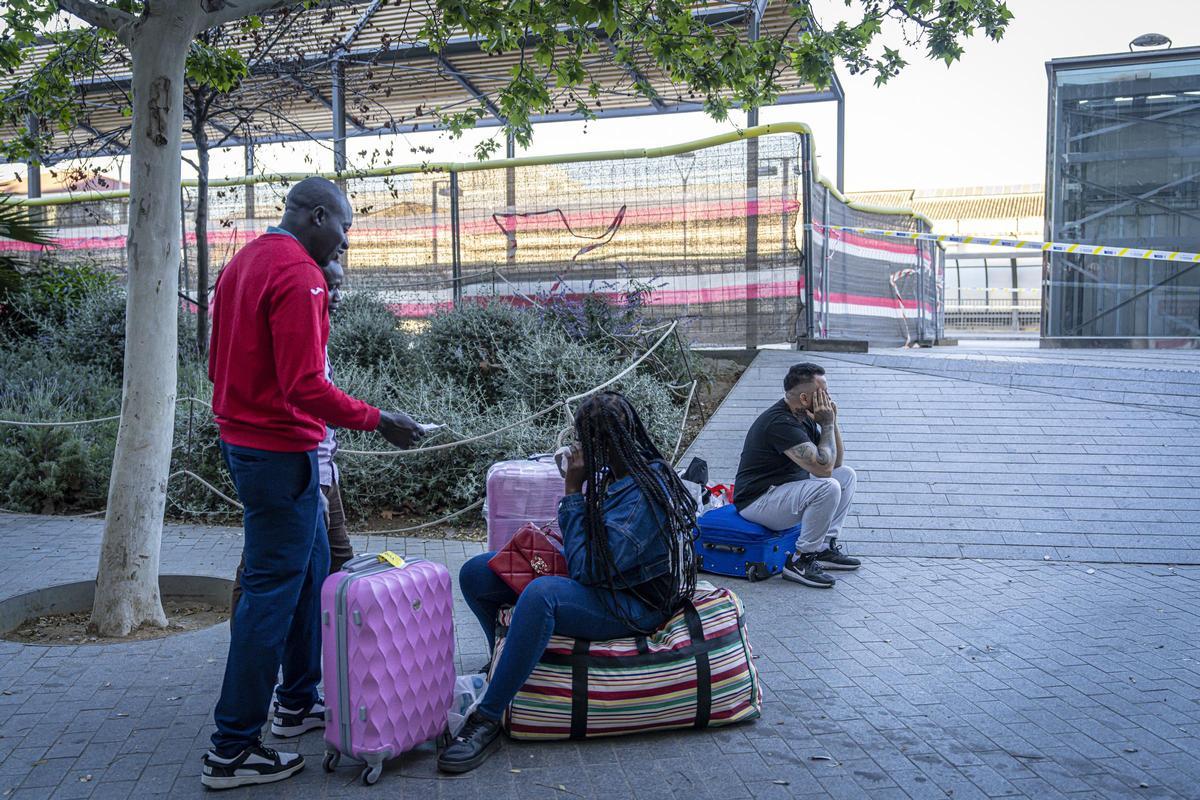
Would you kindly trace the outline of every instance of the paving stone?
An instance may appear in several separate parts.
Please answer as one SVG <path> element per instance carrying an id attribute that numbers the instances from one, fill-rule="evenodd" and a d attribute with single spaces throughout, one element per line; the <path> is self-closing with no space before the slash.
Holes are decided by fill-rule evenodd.
<path id="1" fill-rule="evenodd" d="M 1163 403 L 1132 415 L 1128 407 L 1059 393 L 1063 375 L 1037 371 L 1037 392 L 987 359 L 951 374 L 947 366 L 812 356 L 830 368 L 847 423 L 848 448 L 862 457 L 862 504 L 844 536 L 867 561 L 830 591 L 816 592 L 777 580 L 754 584 L 709 577 L 743 597 L 765 699 L 763 719 L 741 727 L 577 743 L 507 744 L 475 774 L 441 777 L 429 746 L 389 763 L 380 790 L 425 798 L 557 798 L 577 796 L 740 800 L 771 797 L 970 798 L 1196 797 L 1200 769 L 1200 568 L 1195 567 L 1200 493 L 1198 420 Z M 228 643 L 226 625 L 184 635 L 122 646 L 49 648 L 0 642 L 0 705 L 0 798 L 202 798 L 198 759 L 207 746 Z M 102 528 L 100 521 L 0 515 L 0 595 L 91 577 L 92 563 L 64 554 L 96 551 Z M 236 529 L 171 524 L 163 539 L 162 570 L 232 576 L 242 542 Z M 795 353 L 761 357 L 737 391 L 746 395 L 719 411 L 704 436 L 724 449 L 709 464 L 735 460 L 744 424 L 777 395 L 774 384 Z M 310 763 L 295 780 L 253 790 L 255 798 L 362 797 L 353 767 L 327 775 L 318 767 L 324 743 L 313 734 L 295 744 Z M 474 542 L 354 536 L 356 546 L 445 561 L 453 573 L 482 547 Z M 455 606 L 460 670 L 473 670 L 486 659 L 483 634 L 460 599 Z M 1142 458 L 1116 465 L 1103 458 L 1134 433 L 1143 438 Z M 1109 369 L 1085 354 L 1050 358 L 1053 369 Z M 1168 359 L 1171 371 L 1195 377 L 1200 365 Z M 1111 369 L 1139 369 L 1126 353 Z M 1174 570 L 1153 562 L 1166 553 L 1174 559 Z M 1003 386 L 978 378 L 985 373 L 1007 379 Z"/>

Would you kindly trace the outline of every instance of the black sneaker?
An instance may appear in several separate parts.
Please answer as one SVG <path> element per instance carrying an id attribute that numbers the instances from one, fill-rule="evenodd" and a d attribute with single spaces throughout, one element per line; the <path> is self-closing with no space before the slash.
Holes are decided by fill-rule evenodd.
<path id="1" fill-rule="evenodd" d="M 817 553 L 815 559 L 819 567 L 831 570 L 857 570 L 861 565 L 861 561 L 847 555 L 837 543 L 837 537 L 831 537 L 827 549 Z"/>
<path id="2" fill-rule="evenodd" d="M 260 742 L 255 742 L 233 758 L 222 758 L 211 749 L 202 758 L 201 784 L 211 789 L 222 790 L 248 785 L 268 784 L 286 779 L 303 769 L 304 763 L 302 756 L 295 753 L 281 753 L 265 746 Z"/>
<path id="3" fill-rule="evenodd" d="M 473 770 L 484 762 L 499 743 L 501 728 L 500 723 L 486 718 L 474 712 L 467 720 L 463 728 L 446 749 L 438 755 L 437 765 L 440 771 L 451 773 L 463 773 Z"/>
<path id="4" fill-rule="evenodd" d="M 273 735 L 283 738 L 295 737 L 314 729 L 323 729 L 325 725 L 325 708 L 322 700 L 318 700 L 314 705 L 307 709 L 299 710 L 291 710 L 283 707 L 280 703 L 276 702 L 273 707 L 271 730 Z"/>
<path id="5" fill-rule="evenodd" d="M 789 580 L 813 587 L 824 588 L 831 588 L 835 585 L 836 580 L 822 571 L 816 560 L 816 554 L 809 554 L 799 555 L 792 553 L 787 556 L 782 575 L 785 580 Z"/>

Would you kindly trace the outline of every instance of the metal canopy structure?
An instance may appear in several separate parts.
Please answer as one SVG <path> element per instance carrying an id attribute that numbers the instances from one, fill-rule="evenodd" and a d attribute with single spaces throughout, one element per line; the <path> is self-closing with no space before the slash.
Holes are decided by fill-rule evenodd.
<path id="1" fill-rule="evenodd" d="M 468 36 L 455 37 L 436 54 L 417 35 L 434 8 L 431 0 L 371 1 L 320 5 L 302 14 L 283 14 L 268 18 L 261 33 L 234 45 L 251 61 L 250 74 L 235 91 L 222 99 L 205 132 L 211 147 L 246 146 L 248 167 L 252 162 L 251 148 L 257 144 L 319 140 L 333 141 L 335 169 L 346 169 L 346 141 L 353 138 L 442 129 L 437 114 L 483 107 L 488 115 L 477 122 L 480 127 L 503 125 L 502 114 L 490 98 L 507 83 L 520 53 L 487 54 L 478 40 Z M 598 118 L 607 118 L 701 111 L 697 98 L 660 71 L 644 53 L 636 53 L 631 64 L 617 64 L 613 43 L 586 63 L 590 78 L 601 88 L 593 110 Z M 127 60 L 106 66 L 105 74 L 77 83 L 81 131 L 56 133 L 53 159 L 81 159 L 124 154 L 128 149 L 130 67 Z M 795 24 L 784 3 L 765 0 L 738 0 L 734 2 L 697 3 L 694 15 L 714 27 L 731 27 L 750 39 L 762 34 L 782 35 Z M 844 91 L 835 77 L 830 88 L 822 90 L 797 82 L 785 86 L 777 104 L 831 101 L 838 103 L 838 182 L 841 186 Z M 535 117 L 534 123 L 579 120 L 575 100 L 563 94 L 555 99 L 562 109 Z M 6 80 L 10 86 L 28 76 L 30 67 Z M 184 148 L 193 147 L 189 133 L 184 135 Z M 638 91 L 639 87 L 650 89 L 649 99 Z M 749 125 L 757 123 L 751 111 Z M 47 57 L 52 47 L 41 48 Z"/>

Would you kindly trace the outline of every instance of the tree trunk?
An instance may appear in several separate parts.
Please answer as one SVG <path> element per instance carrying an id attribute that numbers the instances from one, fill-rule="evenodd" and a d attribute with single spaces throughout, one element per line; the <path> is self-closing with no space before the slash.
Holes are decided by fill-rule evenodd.
<path id="1" fill-rule="evenodd" d="M 98 634 L 123 637 L 142 624 L 166 626 L 158 585 L 161 538 L 171 454 L 177 384 L 177 346 L 178 272 L 180 253 L 180 155 L 185 59 L 194 33 L 199 3 L 155 3 L 155 14 L 141 18 L 128 41 L 132 58 L 133 130 L 131 140 L 126 337 L 121 418 L 112 470 L 91 622 Z"/>
<path id="2" fill-rule="evenodd" d="M 209 260 L 208 222 L 209 218 L 209 170 L 210 164 L 209 143 L 203 120 L 204 114 L 199 111 L 199 104 L 197 113 L 201 121 L 193 124 L 192 134 L 197 154 L 197 189 L 195 218 L 197 291 L 196 332 L 198 352 L 202 358 L 206 355 L 208 342 L 208 310 L 209 292 L 208 288 Z"/>

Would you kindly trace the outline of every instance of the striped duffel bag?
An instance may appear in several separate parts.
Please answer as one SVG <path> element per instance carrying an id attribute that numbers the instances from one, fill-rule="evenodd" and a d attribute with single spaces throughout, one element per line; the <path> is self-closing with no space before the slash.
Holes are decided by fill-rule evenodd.
<path id="1" fill-rule="evenodd" d="M 505 713 L 504 728 L 513 738 L 523 740 L 576 739 L 672 729 L 717 727 L 759 718 L 761 711 L 761 691 L 746 632 L 743 604 L 728 588 L 700 588 L 690 601 L 655 634 L 594 642 L 554 635 L 540 661 Z M 512 609 L 500 611 L 493 664 L 498 664 Z"/>

